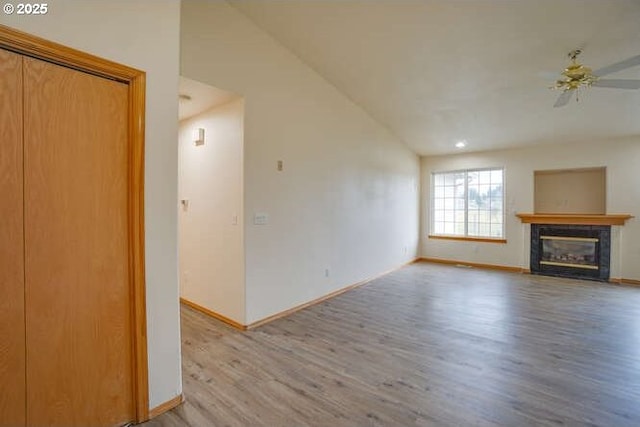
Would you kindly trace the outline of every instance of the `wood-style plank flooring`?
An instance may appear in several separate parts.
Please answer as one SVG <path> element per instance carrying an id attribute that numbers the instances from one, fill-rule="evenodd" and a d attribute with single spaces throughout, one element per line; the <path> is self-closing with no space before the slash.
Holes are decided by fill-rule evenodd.
<path id="1" fill-rule="evenodd" d="M 416 263 L 327 301 L 248 332 L 241 332 L 183 306 L 182 312 L 183 383 L 187 403 L 148 422 L 148 427 L 173 426 L 582 426 L 640 427 L 640 287 L 536 276 L 425 263 Z"/>

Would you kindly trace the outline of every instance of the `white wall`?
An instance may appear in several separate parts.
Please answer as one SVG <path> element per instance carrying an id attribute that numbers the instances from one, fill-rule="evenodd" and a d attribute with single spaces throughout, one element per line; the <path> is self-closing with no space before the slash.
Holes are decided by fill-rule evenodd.
<path id="1" fill-rule="evenodd" d="M 49 0 L 48 14 L 41 16 L 24 16 L 0 14 L 0 23 L 101 57 L 140 69 L 147 72 L 146 118 L 145 203 L 147 303 L 150 406 L 154 407 L 181 393 L 179 318 L 177 275 L 177 214 L 176 203 L 177 181 L 177 103 L 180 9 L 178 0 L 113 0 L 106 2 L 79 0 Z"/>
<path id="2" fill-rule="evenodd" d="M 188 200 L 188 204 L 179 210 L 179 247 L 181 296 L 188 300 L 242 324 L 245 324 L 245 299 L 242 194 L 243 126 L 244 103 L 241 98 L 180 122 L 179 139 L 180 153 L 179 198 Z M 205 144 L 196 146 L 193 141 L 193 131 L 199 128 L 205 129 Z"/>
<path id="3" fill-rule="evenodd" d="M 182 2 L 181 74 L 186 77 L 242 94 L 245 99 L 245 174 L 246 322 L 251 323 L 398 266 L 417 255 L 419 161 L 416 155 L 331 85 L 225 2 Z M 268 213 L 268 225 L 253 225 L 254 213 Z M 284 161 L 284 171 L 276 171 L 277 160 Z"/>
<path id="4" fill-rule="evenodd" d="M 638 167 L 640 163 L 640 137 L 622 140 L 595 142 L 585 142 L 563 145 L 547 145 L 521 149 L 427 157 L 422 158 L 422 177 L 421 256 L 428 257 L 509 266 L 529 268 L 530 227 L 523 224 L 514 214 L 518 212 L 533 212 L 533 170 L 558 169 L 605 166 L 607 170 L 607 213 L 629 213 L 640 217 L 640 188 L 638 177 Z M 430 239 L 426 237 L 430 229 L 429 206 L 430 177 L 432 172 L 492 166 L 501 166 L 505 168 L 505 178 L 506 232 L 507 244 L 465 242 Z M 637 261 L 640 257 L 640 221 L 635 217 L 623 226 L 614 226 L 612 230 L 612 246 L 611 277 L 640 280 L 640 265 Z"/>

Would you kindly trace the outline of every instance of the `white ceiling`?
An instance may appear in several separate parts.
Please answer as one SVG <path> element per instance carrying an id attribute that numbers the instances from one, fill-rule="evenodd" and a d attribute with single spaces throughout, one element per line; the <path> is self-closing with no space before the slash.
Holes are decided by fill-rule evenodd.
<path id="1" fill-rule="evenodd" d="M 179 120 L 183 120 L 215 107 L 227 103 L 239 96 L 234 93 L 216 88 L 200 82 L 186 78 L 181 76 L 179 82 L 179 93 L 181 97 L 179 99 Z M 186 100 L 184 96 L 191 98 Z"/>
<path id="2" fill-rule="evenodd" d="M 558 93 L 547 89 L 554 81 L 548 74 L 561 71 L 568 63 L 567 52 L 578 47 L 583 49 L 581 61 L 595 69 L 640 54 L 640 0 L 233 0 L 229 2 L 299 57 L 417 152 L 425 155 L 455 152 L 454 142 L 466 139 L 471 151 L 585 140 L 598 140 L 640 134 L 640 90 L 592 88 L 579 99 L 562 108 L 552 108 Z M 640 78 L 640 66 L 607 76 L 614 78 Z"/>

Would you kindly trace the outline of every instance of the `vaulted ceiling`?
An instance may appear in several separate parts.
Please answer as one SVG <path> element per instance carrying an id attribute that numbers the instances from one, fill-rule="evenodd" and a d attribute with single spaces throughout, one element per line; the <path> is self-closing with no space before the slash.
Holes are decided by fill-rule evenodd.
<path id="1" fill-rule="evenodd" d="M 305 62 L 419 154 L 427 155 L 455 152 L 454 143 L 466 139 L 470 151 L 589 140 L 603 140 L 640 134 L 640 90 L 589 88 L 581 94 L 579 102 L 573 101 L 563 108 L 552 108 L 559 93 L 548 89 L 554 82 L 554 75 L 568 65 L 567 52 L 582 47 L 581 61 L 595 69 L 640 54 L 640 0 L 272 0 L 230 0 L 231 4 Z M 607 77 L 640 79 L 640 65 Z"/>

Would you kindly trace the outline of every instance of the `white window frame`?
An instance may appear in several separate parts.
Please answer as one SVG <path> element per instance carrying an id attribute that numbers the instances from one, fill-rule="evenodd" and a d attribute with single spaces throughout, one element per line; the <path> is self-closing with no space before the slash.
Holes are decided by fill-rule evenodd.
<path id="1" fill-rule="evenodd" d="M 430 194 L 430 204 L 429 208 L 430 216 L 430 233 L 428 237 L 433 238 L 437 238 L 459 240 L 469 240 L 492 241 L 502 243 L 506 243 L 505 202 L 506 189 L 505 180 L 505 171 L 504 167 L 486 167 L 484 168 L 476 168 L 456 170 L 439 171 L 431 173 Z M 502 214 L 501 225 L 501 236 L 481 235 L 469 235 L 469 173 L 488 171 L 501 171 L 502 177 L 502 195 L 501 199 L 502 203 L 501 210 Z M 435 197 L 436 175 L 455 174 L 461 174 L 465 173 L 464 188 L 464 234 L 456 234 L 436 233 Z"/>

